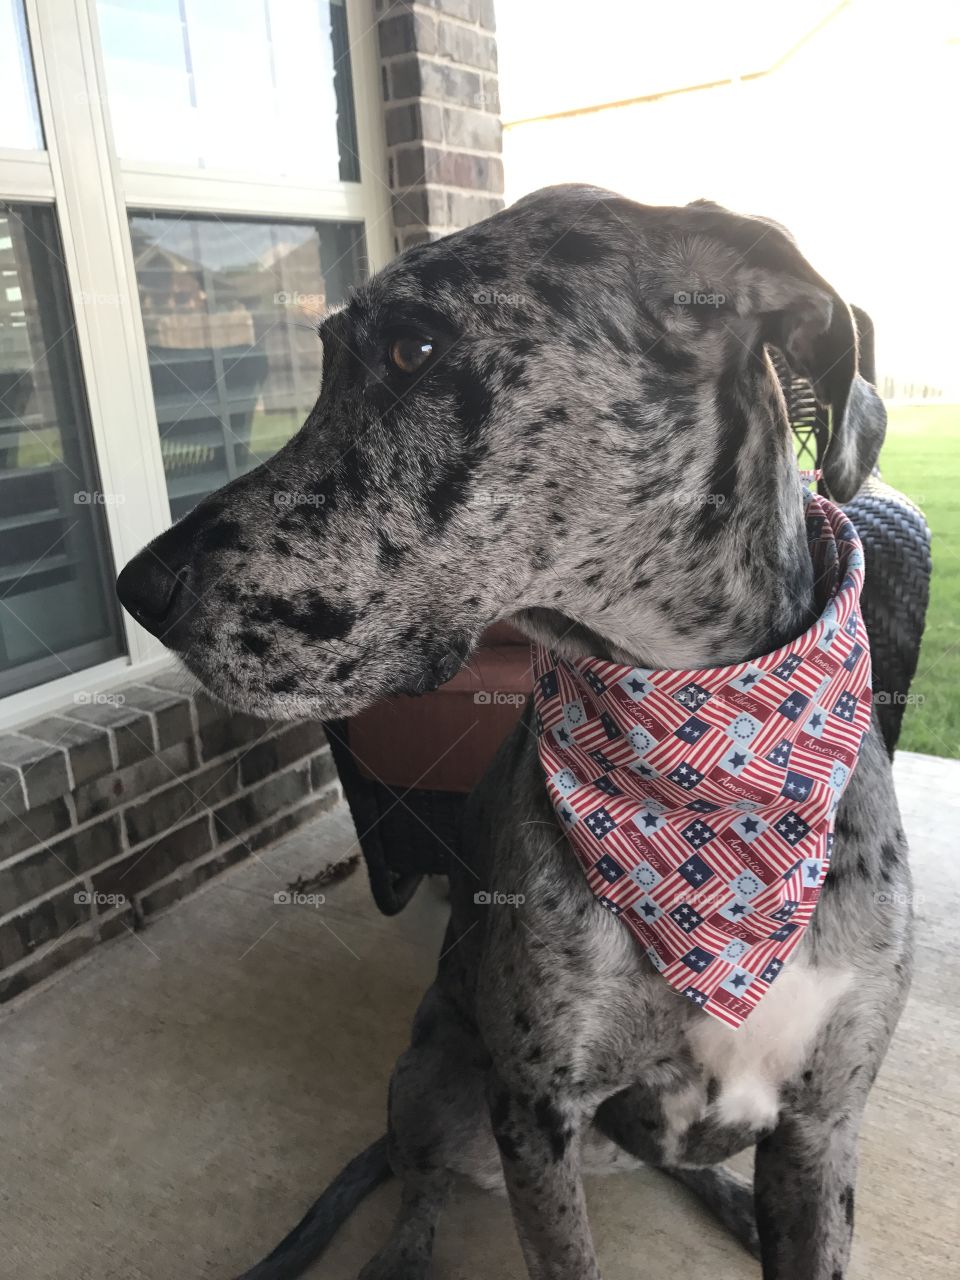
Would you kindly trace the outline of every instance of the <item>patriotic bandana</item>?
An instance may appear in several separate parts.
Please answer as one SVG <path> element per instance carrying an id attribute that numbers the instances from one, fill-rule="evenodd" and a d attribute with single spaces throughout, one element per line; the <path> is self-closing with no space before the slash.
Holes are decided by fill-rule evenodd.
<path id="1" fill-rule="evenodd" d="M 840 509 L 820 496 L 807 494 L 806 523 L 821 612 L 815 624 L 796 640 L 765 656 L 730 666 L 687 671 L 633 668 L 593 658 L 560 660 L 545 647 L 535 646 L 535 701 L 540 756 L 551 800 L 597 899 L 626 925 L 668 983 L 707 1013 L 736 1029 L 746 1019 L 772 985 L 809 924 L 829 865 L 836 809 L 855 764 L 871 715 L 870 655 L 859 604 L 864 558 L 856 531 Z"/>

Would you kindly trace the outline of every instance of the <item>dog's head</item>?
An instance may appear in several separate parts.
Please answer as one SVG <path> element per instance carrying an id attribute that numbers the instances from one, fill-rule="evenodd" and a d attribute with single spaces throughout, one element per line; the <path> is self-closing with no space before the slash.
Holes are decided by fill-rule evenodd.
<path id="1" fill-rule="evenodd" d="M 212 495 L 126 565 L 119 581 L 120 600 L 221 698 L 264 715 L 350 715 L 385 694 L 429 690 L 453 675 L 488 624 L 500 618 L 564 615 L 603 631 L 604 607 L 616 632 L 617 601 L 644 591 L 655 571 L 671 576 L 681 559 L 722 545 L 723 522 L 770 500 L 762 458 L 738 466 L 742 449 L 769 455 L 773 469 L 791 449 L 778 392 L 763 351 L 775 343 L 833 407 L 836 430 L 826 461 L 826 483 L 839 499 L 851 495 L 873 463 L 883 434 L 873 392 L 857 375 L 857 335 L 849 308 L 807 264 L 782 228 L 704 204 L 675 209 L 641 206 L 595 188 L 547 188 L 465 232 L 405 252 L 320 326 L 325 371 L 319 399 L 299 433 L 271 459 Z M 767 415 L 781 416 L 778 440 L 750 441 L 750 415 L 759 395 Z"/>

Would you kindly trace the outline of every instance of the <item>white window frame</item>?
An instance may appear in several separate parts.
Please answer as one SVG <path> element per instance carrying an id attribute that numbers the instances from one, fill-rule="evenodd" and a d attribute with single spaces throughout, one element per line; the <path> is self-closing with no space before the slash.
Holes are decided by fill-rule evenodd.
<path id="1" fill-rule="evenodd" d="M 171 523 L 128 221 L 128 208 L 218 215 L 361 222 L 370 271 L 380 268 L 394 253 L 380 94 L 380 69 L 374 0 L 346 0 L 360 181 L 311 185 L 300 181 L 251 179 L 249 174 L 132 162 L 115 155 L 95 0 L 24 0 L 46 151 L 0 150 L 0 199 L 56 205 L 95 447 L 104 493 L 124 494 L 124 502 L 103 507 L 117 568 Z M 129 676 L 131 666 L 147 671 L 165 659 L 163 647 L 124 613 L 123 626 L 129 655 L 0 699 L 0 726 L 12 725 L 62 703 L 80 689 L 102 689 Z"/>

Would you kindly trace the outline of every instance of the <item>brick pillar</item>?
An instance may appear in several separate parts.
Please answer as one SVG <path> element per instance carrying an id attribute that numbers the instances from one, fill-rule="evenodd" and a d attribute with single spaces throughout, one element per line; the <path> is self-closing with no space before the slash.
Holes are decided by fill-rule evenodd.
<path id="1" fill-rule="evenodd" d="M 493 0 L 377 0 L 389 181 L 393 196 L 393 214 L 396 250 L 441 237 L 478 221 L 503 207 L 503 176 L 494 11 Z"/>

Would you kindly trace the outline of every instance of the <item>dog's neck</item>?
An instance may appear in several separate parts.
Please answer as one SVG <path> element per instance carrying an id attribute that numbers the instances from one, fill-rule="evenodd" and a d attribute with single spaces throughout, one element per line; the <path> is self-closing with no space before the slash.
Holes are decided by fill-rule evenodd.
<path id="1" fill-rule="evenodd" d="M 606 528 L 593 557 L 568 553 L 551 568 L 547 603 L 515 615 L 521 628 L 567 657 L 591 655 L 651 668 L 694 668 L 735 663 L 766 653 L 797 637 L 815 621 L 813 570 L 806 538 L 801 483 L 782 396 L 766 361 L 704 388 L 699 398 L 702 438 L 712 441 L 703 458 L 685 471 L 665 459 L 660 481 L 677 476 L 659 495 L 645 502 L 641 488 L 636 505 L 603 514 Z"/>

